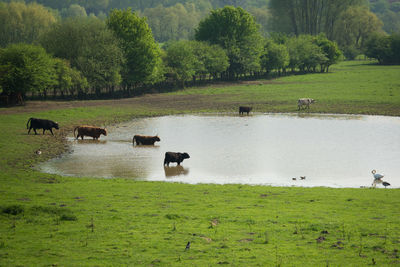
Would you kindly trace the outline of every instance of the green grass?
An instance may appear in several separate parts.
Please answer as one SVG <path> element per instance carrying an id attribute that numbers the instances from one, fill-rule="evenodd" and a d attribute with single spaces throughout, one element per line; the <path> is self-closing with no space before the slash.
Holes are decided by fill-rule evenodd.
<path id="1" fill-rule="evenodd" d="M 400 221 L 400 189 L 346 189 L 279 187 L 236 185 L 191 185 L 175 183 L 141 182 L 128 179 L 109 179 L 64 177 L 37 172 L 31 167 L 42 161 L 55 156 L 66 149 L 64 137 L 78 123 L 92 123 L 107 125 L 136 117 L 163 115 L 182 112 L 223 111 L 235 111 L 239 102 L 253 104 L 258 111 L 295 112 L 296 108 L 295 100 L 299 97 L 312 97 L 318 100 L 310 111 L 325 112 L 400 115 L 400 67 L 367 65 L 357 62 L 345 62 L 332 68 L 332 73 L 285 77 L 266 84 L 194 88 L 163 95 L 165 102 L 176 101 L 187 96 L 206 97 L 206 102 L 199 104 L 184 103 L 174 109 L 162 101 L 156 103 L 141 101 L 134 105 L 107 105 L 95 107 L 69 108 L 31 113 L 26 112 L 0 116 L 0 261 L 0 266 L 121 266 L 154 265 L 165 266 L 176 265 L 201 266 L 225 264 L 240 266 L 366 266 L 375 261 L 378 266 L 399 265 Z M 26 120 L 32 116 L 50 118 L 59 122 L 62 127 L 55 137 L 48 135 L 27 135 Z M 44 152 L 39 157 L 33 152 L 39 148 Z M 184 249 L 189 240 L 192 244 L 189 250 Z"/>
<path id="2" fill-rule="evenodd" d="M 253 82 L 247 85 L 218 87 L 212 86 L 205 88 L 192 88 L 172 93 L 176 95 L 209 95 L 214 96 L 217 103 L 241 103 L 246 102 L 254 106 L 258 111 L 267 112 L 297 112 L 297 98 L 307 97 L 316 98 L 317 102 L 312 108 L 312 112 L 327 113 L 368 114 L 395 115 L 400 116 L 400 66 L 383 66 L 375 65 L 370 62 L 349 61 L 333 66 L 330 73 L 320 73 L 304 75 L 295 75 L 272 80 Z"/>

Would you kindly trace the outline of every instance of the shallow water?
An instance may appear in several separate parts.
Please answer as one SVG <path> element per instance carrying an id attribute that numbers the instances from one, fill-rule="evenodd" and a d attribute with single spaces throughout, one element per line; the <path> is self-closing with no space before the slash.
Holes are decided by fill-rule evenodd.
<path id="1" fill-rule="evenodd" d="M 42 164 L 39 168 L 45 172 L 67 175 L 111 178 L 120 177 L 152 181 L 169 181 L 191 183 L 223 183 L 258 184 L 280 186 L 307 186 L 350 187 L 370 186 L 373 180 L 371 170 L 375 169 L 386 176 L 383 178 L 396 188 L 400 186 L 400 118 L 379 116 L 270 114 L 261 114 L 249 116 L 221 115 L 191 115 L 173 116 L 139 119 L 108 128 L 109 135 L 97 141 L 89 140 L 75 140 L 70 136 L 72 152 Z M 184 160 L 181 166 L 171 163 L 169 168 L 162 165 L 165 151 L 188 152 L 191 158 Z M 132 138 L 134 134 L 153 135 L 158 134 L 162 140 L 154 146 L 132 146 Z M 306 180 L 300 180 L 300 176 L 306 176 Z"/>

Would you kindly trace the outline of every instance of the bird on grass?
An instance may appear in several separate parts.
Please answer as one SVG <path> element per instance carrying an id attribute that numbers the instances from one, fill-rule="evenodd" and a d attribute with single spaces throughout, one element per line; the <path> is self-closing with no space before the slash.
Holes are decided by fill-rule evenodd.
<path id="1" fill-rule="evenodd" d="M 376 173 L 376 170 L 372 170 L 371 172 L 374 178 L 374 180 L 372 184 L 372 188 L 373 187 L 375 188 L 377 183 L 382 183 L 382 180 L 381 180 L 384 176 L 378 173 Z"/>
<path id="2" fill-rule="evenodd" d="M 185 251 L 190 249 L 190 246 L 191 242 L 189 241 L 186 246 L 185 249 Z"/>
<path id="3" fill-rule="evenodd" d="M 382 184 L 386 189 L 387 186 L 391 186 L 389 185 L 391 184 L 385 181 L 383 181 Z"/>

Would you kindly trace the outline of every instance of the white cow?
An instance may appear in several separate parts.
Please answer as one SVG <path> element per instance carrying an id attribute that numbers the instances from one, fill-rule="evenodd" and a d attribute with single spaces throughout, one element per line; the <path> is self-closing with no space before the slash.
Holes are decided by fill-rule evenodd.
<path id="1" fill-rule="evenodd" d="M 300 110 L 300 109 L 304 104 L 309 110 L 309 106 L 310 104 L 315 102 L 315 100 L 311 98 L 302 98 L 298 99 L 298 110 Z"/>

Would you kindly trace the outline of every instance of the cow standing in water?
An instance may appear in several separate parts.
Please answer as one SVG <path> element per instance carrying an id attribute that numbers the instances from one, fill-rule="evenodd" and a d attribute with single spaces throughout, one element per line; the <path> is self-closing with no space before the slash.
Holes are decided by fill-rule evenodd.
<path id="1" fill-rule="evenodd" d="M 252 107 L 250 107 L 240 106 L 239 109 L 239 115 L 244 115 L 242 114 L 247 113 L 248 116 L 249 114 L 252 109 Z"/>
<path id="2" fill-rule="evenodd" d="M 190 158 L 189 154 L 188 153 L 170 152 L 166 152 L 165 154 L 164 165 L 170 166 L 169 165 L 169 163 L 174 162 L 178 163 L 176 164 L 179 165 L 180 165 L 181 161 L 182 163 L 184 159 L 186 159 Z"/>
<path id="3" fill-rule="evenodd" d="M 37 134 L 36 129 L 43 129 L 43 135 L 45 132 L 45 130 L 49 130 L 50 131 L 52 135 L 54 135 L 52 129 L 52 128 L 59 129 L 59 127 L 58 123 L 55 122 L 50 120 L 44 119 L 30 118 L 27 123 L 28 134 L 30 133 L 31 129 L 33 129 L 35 133 L 35 135 Z"/>
<path id="4" fill-rule="evenodd" d="M 74 135 L 77 140 L 80 136 L 83 141 L 84 137 L 85 136 L 89 136 L 93 138 L 93 140 L 97 140 L 100 136 L 102 134 L 105 136 L 107 136 L 107 129 L 103 128 L 96 127 L 92 126 L 76 126 L 74 130 Z M 76 131 L 78 131 L 78 135 L 76 137 L 75 135 Z"/>
<path id="5" fill-rule="evenodd" d="M 154 145 L 155 142 L 160 141 L 160 138 L 157 136 L 151 136 L 135 135 L 133 138 L 133 145 L 136 142 L 137 145 Z"/>

